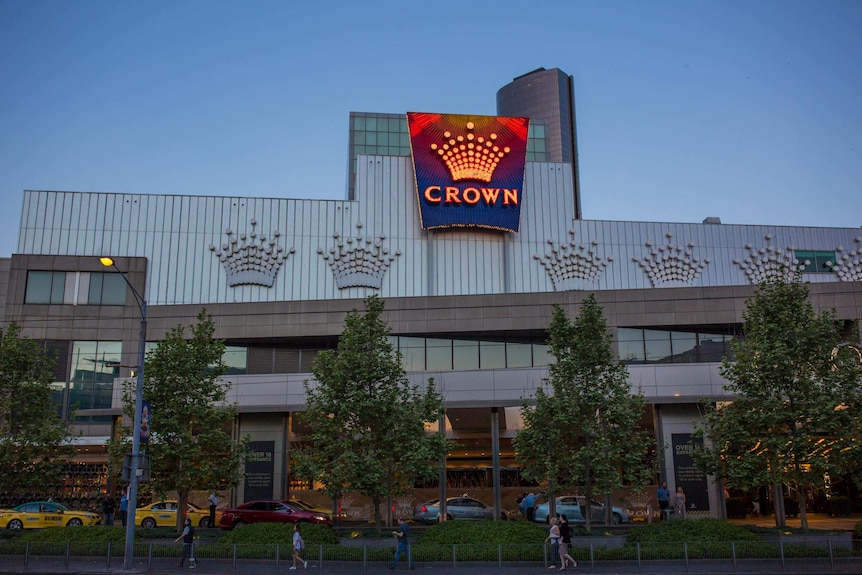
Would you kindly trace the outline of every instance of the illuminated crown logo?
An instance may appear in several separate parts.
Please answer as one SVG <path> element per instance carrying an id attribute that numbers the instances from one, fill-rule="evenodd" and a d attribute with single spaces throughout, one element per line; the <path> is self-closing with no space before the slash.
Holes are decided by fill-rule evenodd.
<path id="1" fill-rule="evenodd" d="M 688 243 L 685 248 L 671 243 L 672 233 L 666 233 L 668 243 L 654 248 L 651 241 L 646 242 L 645 246 L 650 249 L 649 253 L 641 259 L 633 256 L 632 261 L 638 263 L 644 271 L 653 287 L 660 285 L 667 287 L 691 285 L 710 261 L 708 258 L 699 259 L 693 256 L 693 243 Z"/>
<path id="2" fill-rule="evenodd" d="M 338 232 L 334 233 L 333 237 L 336 241 L 336 246 L 330 248 L 326 254 L 322 248 L 318 248 L 317 252 L 327 261 L 334 275 L 337 287 L 341 289 L 352 287 L 367 287 L 377 289 L 381 289 L 383 277 L 394 257 L 402 255 L 399 249 L 393 255 L 382 245 L 385 235 L 381 233 L 375 241 L 370 237 L 362 238 L 361 233 L 362 223 L 358 222 L 356 226 L 358 231 L 356 237 L 349 237 L 343 240 Z"/>
<path id="3" fill-rule="evenodd" d="M 483 136 L 476 136 L 472 131 L 474 127 L 474 122 L 466 122 L 466 128 L 469 133 L 455 136 L 449 131 L 444 132 L 445 142 L 441 145 L 434 143 L 430 146 L 445 163 L 454 181 L 469 180 L 476 180 L 484 182 L 490 182 L 494 171 L 501 159 L 511 151 L 509 147 L 501 148 L 494 143 L 498 137 L 496 133 L 491 133 L 487 138 Z"/>
<path id="4" fill-rule="evenodd" d="M 803 270 L 806 264 L 796 259 L 793 245 L 789 246 L 783 250 L 770 244 L 773 237 L 770 233 L 763 237 L 767 243 L 766 247 L 754 248 L 750 243 L 745 246 L 750 255 L 743 260 L 736 259 L 732 260 L 745 274 L 751 284 L 758 284 L 769 278 L 777 278 L 782 277 L 791 282 L 796 272 Z"/>
<path id="5" fill-rule="evenodd" d="M 857 247 L 848 253 L 844 253 L 844 247 L 840 246 L 836 248 L 836 262 L 833 267 L 833 270 L 841 281 L 847 282 L 852 281 L 862 281 L 862 237 L 857 237 L 853 239 Z"/>
<path id="6" fill-rule="evenodd" d="M 251 218 L 252 232 L 247 236 L 244 232 L 237 237 L 229 227 L 225 232 L 228 237 L 228 241 L 222 244 L 220 251 L 213 243 L 208 247 L 219 258 L 226 273 L 229 286 L 246 285 L 259 285 L 267 287 L 271 287 L 283 261 L 289 257 L 284 252 L 284 248 L 277 243 L 280 232 L 276 230 L 273 234 L 273 238 L 268 240 L 266 235 L 259 235 L 255 232 L 256 220 Z M 289 253 L 295 253 L 295 248 L 290 248 Z"/>
<path id="7" fill-rule="evenodd" d="M 550 246 L 550 251 L 543 256 L 537 253 L 533 256 L 546 270 L 553 284 L 556 291 L 564 291 L 589 288 L 598 278 L 602 273 L 607 265 L 613 260 L 613 256 L 609 256 L 603 260 L 594 252 L 598 242 L 594 239 L 588 247 L 584 244 L 578 244 L 575 240 L 575 230 L 569 230 L 571 240 L 567 243 L 561 243 L 556 246 L 551 238 L 546 241 Z"/>

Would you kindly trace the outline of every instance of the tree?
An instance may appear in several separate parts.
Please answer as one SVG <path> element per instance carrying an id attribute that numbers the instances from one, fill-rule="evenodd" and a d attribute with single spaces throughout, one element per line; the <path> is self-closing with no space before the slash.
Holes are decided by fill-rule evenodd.
<path id="1" fill-rule="evenodd" d="M 75 453 L 69 426 L 57 413 L 57 407 L 51 400 L 54 362 L 34 340 L 20 335 L 20 327 L 12 322 L 5 330 L 0 330 L 0 485 L 5 493 L 21 492 L 25 489 L 38 490 L 58 483 L 65 468 Z"/>
<path id="2" fill-rule="evenodd" d="M 562 307 L 555 305 L 549 330 L 549 349 L 555 360 L 549 367 L 548 389 L 537 388 L 534 401 L 525 401 L 521 409 L 524 426 L 516 435 L 514 442 L 517 458 L 523 467 L 522 472 L 526 478 L 548 483 L 553 487 L 581 487 L 587 500 L 586 518 L 590 516 L 590 502 L 594 493 L 609 495 L 612 489 L 628 484 L 637 487 L 645 486 L 653 470 L 644 464 L 652 444 L 647 432 L 639 426 L 644 408 L 644 396 L 632 392 L 626 366 L 615 359 L 611 338 L 603 312 L 591 294 L 583 301 L 580 312 L 574 322 L 570 321 Z M 610 506 L 606 506 L 606 521 L 610 520 Z M 553 488 L 549 498 L 553 503 Z"/>
<path id="3" fill-rule="evenodd" d="M 383 320 L 384 302 L 374 295 L 365 299 L 365 314 L 354 310 L 348 314 L 336 349 L 319 352 L 312 365 L 313 381 L 306 381 L 307 409 L 297 417 L 311 427 L 307 443 L 298 445 L 293 449 L 293 464 L 296 475 L 322 484 L 325 492 L 335 501 L 349 491 L 356 491 L 372 499 L 375 511 L 375 524 L 379 533 L 381 526 L 380 505 L 388 498 L 407 494 L 411 491 L 416 477 L 429 478 L 436 476 L 439 460 L 446 452 L 447 444 L 442 434 L 426 433 L 425 424 L 438 421 L 443 412 L 442 397 L 430 379 L 424 391 L 409 382 L 400 357 L 389 339 L 389 329 Z"/>
<path id="4" fill-rule="evenodd" d="M 170 492 L 177 492 L 180 509 L 184 509 L 191 491 L 233 488 L 239 483 L 242 466 L 247 450 L 247 439 L 236 443 L 231 436 L 237 408 L 225 403 L 230 384 L 221 379 L 226 367 L 223 362 L 224 342 L 213 339 L 215 326 L 210 315 L 203 309 L 198 315 L 196 324 L 190 326 L 190 339 L 186 339 L 185 326 L 175 326 L 147 355 L 144 374 L 144 399 L 150 402 L 150 439 L 146 448 L 150 457 L 152 478 L 150 489 L 161 497 Z M 114 458 L 129 451 L 131 426 L 123 426 L 124 439 L 112 441 L 111 451 Z M 129 380 L 125 386 L 124 411 L 133 422 L 135 382 Z M 177 530 L 182 527 L 183 513 L 177 513 Z"/>
<path id="5" fill-rule="evenodd" d="M 807 529 L 806 495 L 813 486 L 822 484 L 824 475 L 838 475 L 845 470 L 841 453 L 853 446 L 853 419 L 858 411 L 859 367 L 850 354 L 840 353 L 841 327 L 833 311 L 815 312 L 808 290 L 797 275 L 789 278 L 777 277 L 763 282 L 747 302 L 743 327 L 744 338 L 732 345 L 733 361 L 724 360 L 721 372 L 728 382 L 724 389 L 735 396 L 734 402 L 724 405 L 705 403 L 707 412 L 698 432 L 707 439 L 697 460 L 706 471 L 719 475 L 729 486 L 744 489 L 768 485 L 776 486 L 776 525 L 784 526 L 782 484 L 797 488 L 802 529 Z M 859 431 L 857 419 L 855 431 L 857 438 Z M 855 398 L 848 391 L 857 390 Z"/>

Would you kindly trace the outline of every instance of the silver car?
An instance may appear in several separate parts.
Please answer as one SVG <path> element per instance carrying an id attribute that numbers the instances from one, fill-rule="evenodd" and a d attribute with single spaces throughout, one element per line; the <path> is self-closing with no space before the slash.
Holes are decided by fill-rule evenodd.
<path id="1" fill-rule="evenodd" d="M 446 512 L 447 520 L 460 519 L 480 520 L 485 519 L 495 519 L 495 509 L 476 499 L 462 496 L 448 498 L 446 502 Z M 434 499 L 416 506 L 413 511 L 413 519 L 418 522 L 430 524 L 439 522 L 440 510 L 439 499 Z M 505 520 L 509 517 L 505 510 L 501 510 L 500 519 Z"/>
<path id="2" fill-rule="evenodd" d="M 556 498 L 556 514 L 565 515 L 570 523 L 585 523 L 584 514 L 587 499 L 583 496 L 564 496 Z M 603 504 L 591 499 L 591 509 L 592 523 L 605 523 L 605 509 Z M 612 508 L 612 524 L 628 523 L 632 521 L 631 516 L 624 510 L 616 506 Z M 537 523 L 548 523 L 549 504 L 546 502 L 536 507 L 534 519 Z"/>

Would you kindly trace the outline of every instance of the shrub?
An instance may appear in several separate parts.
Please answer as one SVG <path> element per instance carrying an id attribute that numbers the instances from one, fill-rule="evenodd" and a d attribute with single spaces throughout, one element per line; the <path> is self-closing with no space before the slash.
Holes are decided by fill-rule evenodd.
<path id="1" fill-rule="evenodd" d="M 629 532 L 627 540 L 631 543 L 675 542 L 730 541 L 758 541 L 758 537 L 745 528 L 721 520 L 708 518 L 700 519 L 677 519 L 633 527 Z"/>
<path id="2" fill-rule="evenodd" d="M 855 524 L 854 529 L 854 539 L 858 540 L 862 540 L 862 519 Z"/>
<path id="3" fill-rule="evenodd" d="M 108 526 L 72 527 L 51 527 L 43 529 L 26 530 L 19 540 L 23 542 L 50 542 L 63 543 L 68 542 L 107 543 L 123 546 L 125 539 L 125 529 Z"/>
<path id="4" fill-rule="evenodd" d="M 489 543 L 506 545 L 529 544 L 541 544 L 547 536 L 547 529 L 537 524 L 523 521 L 459 521 L 455 520 L 436 524 L 428 529 L 418 538 L 417 543 L 422 544 L 450 545 L 455 544 L 485 544 Z"/>
<path id="5" fill-rule="evenodd" d="M 238 544 L 273 545 L 277 544 L 290 546 L 292 543 L 294 524 L 272 523 L 255 523 L 237 528 L 227 532 L 210 544 L 212 546 L 230 546 Z M 326 544 L 338 544 L 338 539 L 334 531 L 326 525 L 303 523 L 301 527 L 302 536 L 307 546 Z"/>

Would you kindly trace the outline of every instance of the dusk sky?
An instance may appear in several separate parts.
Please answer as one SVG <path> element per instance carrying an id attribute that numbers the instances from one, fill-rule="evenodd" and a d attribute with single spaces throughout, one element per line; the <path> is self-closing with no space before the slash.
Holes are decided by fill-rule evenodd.
<path id="1" fill-rule="evenodd" d="M 583 214 L 586 219 L 693 222 L 715 215 L 724 223 L 862 227 L 862 0 L 585 1 L 397 2 L 154 0 L 144 2 L 47 0 L 0 0 L 0 193 L 5 207 L 0 218 L 0 258 L 16 252 L 23 189 L 129 193 L 346 199 L 349 111 L 404 113 L 412 111 L 495 115 L 497 90 L 517 76 L 540 67 L 561 69 L 574 76 Z"/>

